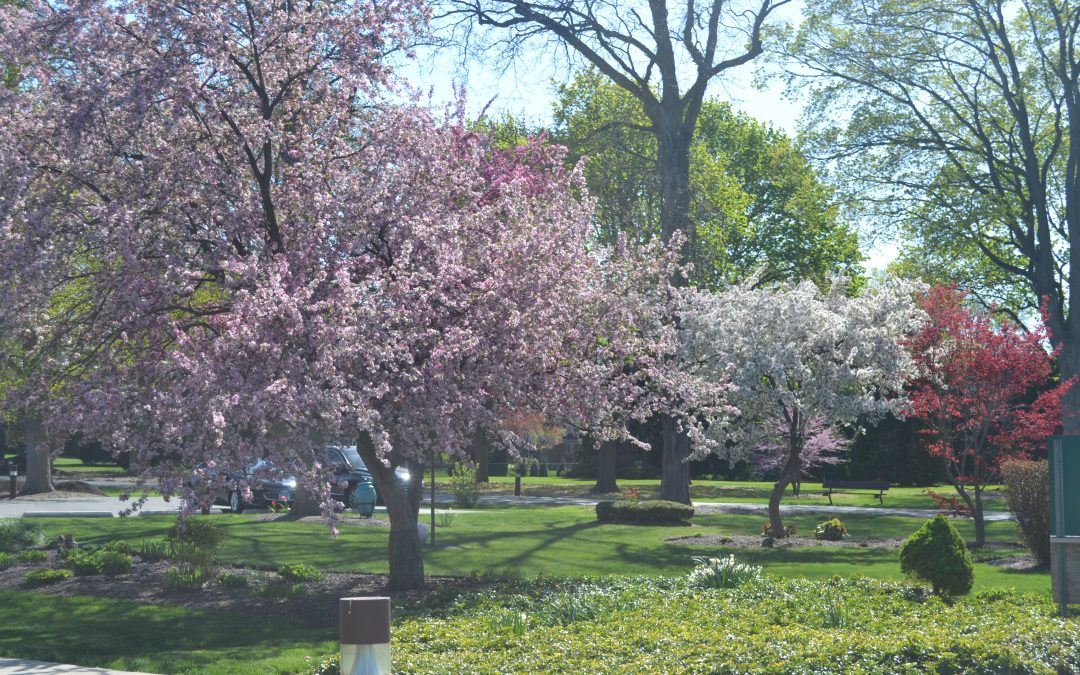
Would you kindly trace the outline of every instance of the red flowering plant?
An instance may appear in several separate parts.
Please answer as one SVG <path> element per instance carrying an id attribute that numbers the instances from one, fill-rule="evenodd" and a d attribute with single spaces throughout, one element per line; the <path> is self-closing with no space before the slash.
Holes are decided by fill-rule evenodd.
<path id="1" fill-rule="evenodd" d="M 934 287 L 919 301 L 930 319 L 908 343 L 920 370 L 910 386 L 912 414 L 928 426 L 923 436 L 929 454 L 944 460 L 945 478 L 955 490 L 960 503 L 943 502 L 951 510 L 971 514 L 975 524 L 975 546 L 984 544 L 983 493 L 986 485 L 996 479 L 999 463 L 1009 459 L 1030 457 L 1044 451 L 1046 438 L 1061 430 L 1061 400 L 1074 381 L 1055 383 L 1052 363 L 1057 351 L 1048 351 L 1049 334 L 1042 324 L 1030 331 L 1010 320 L 995 318 L 993 310 L 979 312 L 965 305 L 963 293 L 952 287 Z"/>

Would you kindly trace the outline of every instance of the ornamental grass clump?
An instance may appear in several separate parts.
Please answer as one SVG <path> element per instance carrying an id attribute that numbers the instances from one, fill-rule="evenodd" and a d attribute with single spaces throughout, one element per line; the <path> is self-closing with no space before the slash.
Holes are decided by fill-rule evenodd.
<path id="1" fill-rule="evenodd" d="M 0 551 L 12 552 L 43 545 L 45 538 L 44 533 L 38 525 L 22 520 L 0 520 Z"/>
<path id="2" fill-rule="evenodd" d="M 689 573 L 689 582 L 693 587 L 718 589 L 727 588 L 736 588 L 745 583 L 760 579 L 762 574 L 762 568 L 756 565 L 740 562 L 732 555 L 723 558 L 707 557 L 694 557 L 696 567 Z"/>
<path id="3" fill-rule="evenodd" d="M 974 579 L 973 562 L 964 542 L 944 514 L 938 514 L 905 540 L 900 549 L 901 570 L 910 576 L 930 583 L 936 595 L 948 597 L 970 593 Z"/>

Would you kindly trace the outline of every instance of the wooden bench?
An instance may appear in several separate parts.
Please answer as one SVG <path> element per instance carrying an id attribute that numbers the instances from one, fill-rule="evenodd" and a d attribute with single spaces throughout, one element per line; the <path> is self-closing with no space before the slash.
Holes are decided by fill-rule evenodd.
<path id="1" fill-rule="evenodd" d="M 877 492 L 874 496 L 883 504 L 883 493 L 888 490 L 890 486 L 889 482 L 833 480 L 823 480 L 824 495 L 828 497 L 830 505 L 832 504 L 832 493 L 855 493 L 854 491 L 872 490 Z"/>

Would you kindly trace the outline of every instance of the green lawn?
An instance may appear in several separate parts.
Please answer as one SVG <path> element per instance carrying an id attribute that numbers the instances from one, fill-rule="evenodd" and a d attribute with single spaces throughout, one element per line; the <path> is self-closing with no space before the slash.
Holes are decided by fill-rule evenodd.
<path id="1" fill-rule="evenodd" d="M 59 457 L 53 460 L 53 465 L 54 471 L 59 471 L 76 473 L 99 474 L 120 474 L 125 473 L 125 469 L 117 465 L 110 464 L 94 465 L 86 465 L 81 459 L 66 457 Z"/>
<path id="2" fill-rule="evenodd" d="M 772 483 L 747 481 L 716 481 L 705 479 L 693 480 L 690 490 L 692 500 L 702 502 L 767 502 L 772 488 Z M 932 509 L 936 508 L 935 500 L 927 494 L 927 487 L 896 487 L 889 488 L 880 504 L 874 492 L 834 494 L 832 498 L 833 504 L 853 506 Z M 596 482 L 591 479 L 548 477 L 522 477 L 524 495 L 541 496 L 592 496 L 589 491 Z M 795 497 L 789 487 L 783 503 L 828 506 L 821 482 L 807 482 L 802 484 L 801 496 Z M 633 487 L 644 497 L 656 497 L 659 492 L 659 481 L 655 479 L 619 480 L 618 485 L 623 490 Z M 484 494 L 512 494 L 515 477 L 511 476 L 492 476 L 488 484 L 481 487 Z M 986 510 L 1006 510 L 1000 486 L 989 486 L 986 495 Z M 928 489 L 943 495 L 954 496 L 955 492 L 950 485 L 938 485 Z M 438 476 L 435 488 L 441 492 L 451 493 L 449 481 Z"/>
<path id="3" fill-rule="evenodd" d="M 522 575 L 526 576 L 679 575 L 689 570 L 691 556 L 716 554 L 720 549 L 703 546 L 672 546 L 664 540 L 698 534 L 749 535 L 758 533 L 765 517 L 757 514 L 697 515 L 694 527 L 659 527 L 597 523 L 591 508 L 567 506 L 481 510 L 456 514 L 452 526 L 436 530 L 437 547 L 426 555 L 426 571 L 439 575 Z M 249 515 L 220 514 L 209 517 L 229 532 L 220 556 L 224 563 L 252 566 L 271 566 L 285 562 L 301 562 L 336 571 L 386 573 L 387 529 L 342 525 L 339 538 L 331 538 L 326 528 L 320 524 L 257 520 Z M 894 549 L 815 547 L 764 549 L 754 547 L 727 551 L 762 564 L 768 572 L 790 577 L 824 578 L 857 573 L 881 579 L 902 579 Z M 131 541 L 161 536 L 172 522 L 170 517 L 142 517 L 125 519 L 41 519 L 50 536 L 70 532 L 78 540 L 96 544 L 119 537 Z M 922 519 L 883 515 L 849 514 L 843 518 L 854 538 L 896 539 L 907 536 L 922 524 Z M 976 588 L 993 586 L 1012 587 L 1022 591 L 1049 592 L 1048 573 L 1012 573 L 981 563 L 976 570 Z M 1015 542 L 1014 524 L 1008 522 L 987 523 L 990 542 Z M 811 514 L 788 517 L 787 522 L 803 533 L 810 533 L 824 515 Z M 957 520 L 956 527 L 967 540 L 974 536 L 971 523 Z"/>
<path id="4" fill-rule="evenodd" d="M 590 507 L 494 508 L 455 514 L 452 525 L 437 530 L 438 546 L 425 555 L 429 575 L 535 578 L 534 587 L 572 588 L 580 577 L 685 577 L 695 556 L 733 553 L 779 577 L 831 581 L 835 576 L 901 580 L 896 549 L 825 547 L 720 549 L 702 544 L 670 545 L 665 539 L 703 534 L 754 535 L 765 519 L 759 514 L 697 515 L 694 527 L 598 524 Z M 185 673 L 289 673 L 304 668 L 303 657 L 335 652 L 336 631 L 309 629 L 289 617 L 288 612 L 258 618 L 220 611 L 205 611 L 164 604 L 137 604 L 104 598 L 59 598 L 20 590 L 0 594 L 0 655 L 154 672 Z M 336 540 L 323 525 L 228 514 L 206 517 L 229 532 L 219 558 L 226 564 L 267 567 L 300 561 L 328 571 L 386 572 L 387 529 L 343 524 Z M 529 635 L 507 634 L 500 599 L 487 613 L 468 618 L 446 593 L 419 596 L 419 608 L 395 599 L 395 634 L 433 642 L 395 651 L 395 668 L 408 672 L 480 672 L 480 662 L 468 659 L 468 643 L 443 644 L 448 636 L 493 635 L 504 641 L 542 639 L 557 647 L 559 626 L 541 627 L 539 614 L 529 613 Z M 163 536 L 174 520 L 164 515 L 122 519 L 37 519 L 50 537 L 67 532 L 86 545 L 120 539 L 132 542 Z M 1050 586 L 1047 572 L 1011 573 L 980 562 L 976 566 L 976 591 L 1006 589 L 1035 594 L 1046 604 Z M 855 538 L 902 538 L 921 526 L 921 519 L 858 513 L 844 519 Z M 1012 523 L 989 523 L 990 542 L 1012 542 L 1015 537 Z M 645 618 L 629 605 L 604 624 L 603 631 Z M 502 667 L 486 666 L 492 671 L 510 672 L 523 664 L 512 650 L 500 652 Z M 809 532 L 824 516 L 815 514 L 787 519 L 801 532 Z M 604 672 L 606 662 L 590 662 L 595 653 L 578 645 L 575 657 Z M 658 636 L 654 654 L 680 659 Z M 577 600 L 556 600 L 560 611 L 576 612 Z M 820 622 L 829 607 L 810 610 L 809 622 Z M 963 536 L 972 537 L 970 522 L 955 523 Z M 491 637 L 482 639 L 477 649 L 494 649 Z M 707 657 L 710 649 L 702 642 L 695 657 Z M 812 649 L 815 627 L 803 630 Z M 444 635 L 436 629 L 445 621 L 451 632 Z M 673 624 L 673 630 L 690 630 L 691 624 Z M 733 629 L 716 626 L 718 637 Z M 592 630 L 586 622 L 573 630 Z M 983 558 L 1002 554 L 991 552 L 978 554 Z M 660 603 L 645 613 L 660 611 Z M 881 638 L 885 647 L 893 638 Z"/>
<path id="5" fill-rule="evenodd" d="M 224 611 L 207 611 L 163 604 L 145 604 L 90 597 L 59 598 L 45 594 L 0 591 L 0 655 L 100 667 L 161 673 L 204 673 L 208 675 L 261 675 L 265 673 L 296 672 L 304 666 L 304 657 L 338 649 L 334 630 L 311 630 L 285 617 L 266 616 L 257 620 Z"/>

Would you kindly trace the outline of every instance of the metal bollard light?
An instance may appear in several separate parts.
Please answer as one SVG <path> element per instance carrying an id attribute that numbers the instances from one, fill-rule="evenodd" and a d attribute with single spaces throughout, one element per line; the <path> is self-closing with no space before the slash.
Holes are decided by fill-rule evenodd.
<path id="1" fill-rule="evenodd" d="M 390 623 L 391 611 L 389 597 L 354 597 L 340 599 L 340 647 L 341 651 L 340 668 L 341 675 L 389 675 L 391 671 Z"/>

